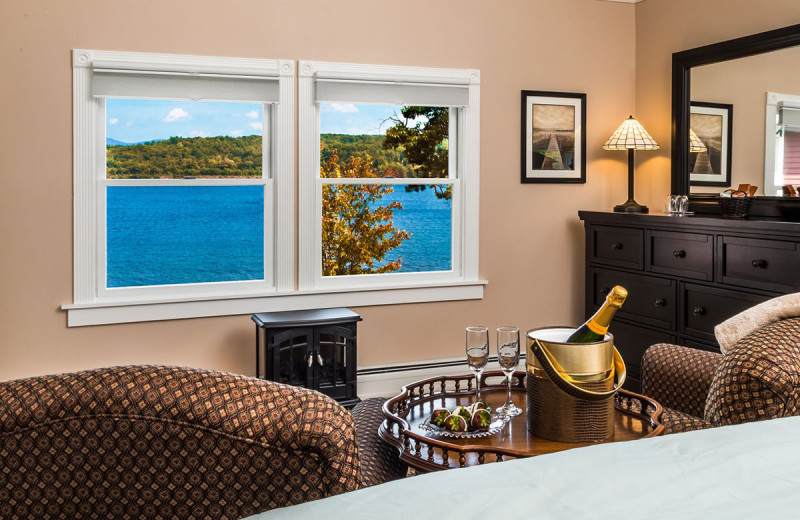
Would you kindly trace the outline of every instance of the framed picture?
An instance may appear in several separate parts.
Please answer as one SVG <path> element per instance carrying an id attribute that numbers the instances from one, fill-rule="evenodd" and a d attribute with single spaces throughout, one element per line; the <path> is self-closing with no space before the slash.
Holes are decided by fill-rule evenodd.
<path id="1" fill-rule="evenodd" d="M 521 155 L 521 183 L 585 183 L 586 145 L 585 129 L 586 123 L 586 94 L 523 90 L 521 97 L 522 102 Z"/>
<path id="2" fill-rule="evenodd" d="M 732 130 L 732 115 L 733 105 L 691 101 L 690 106 L 690 146 L 689 161 L 690 185 L 699 186 L 712 186 L 729 187 L 731 180 Z"/>

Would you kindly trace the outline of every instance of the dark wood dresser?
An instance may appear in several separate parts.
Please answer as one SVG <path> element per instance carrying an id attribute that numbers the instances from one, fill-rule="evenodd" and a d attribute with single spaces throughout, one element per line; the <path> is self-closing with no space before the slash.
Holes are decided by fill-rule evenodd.
<path id="1" fill-rule="evenodd" d="M 800 291 L 800 222 L 785 222 L 766 220 L 731 220 L 706 216 L 674 216 L 663 214 L 632 214 L 580 211 L 579 216 L 584 221 L 586 245 L 585 310 L 587 317 L 592 315 L 605 299 L 606 294 L 617 283 L 629 291 L 628 298 L 609 328 L 629 370 L 627 388 L 638 392 L 640 388 L 640 361 L 644 351 L 652 344 L 666 342 L 718 352 L 713 327 L 731 316 L 756 304 L 781 294 Z"/>

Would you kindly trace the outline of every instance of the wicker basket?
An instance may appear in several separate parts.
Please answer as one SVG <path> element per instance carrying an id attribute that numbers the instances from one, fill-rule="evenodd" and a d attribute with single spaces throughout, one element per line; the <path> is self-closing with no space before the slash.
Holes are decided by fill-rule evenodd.
<path id="1" fill-rule="evenodd" d="M 565 328 L 547 328 L 527 331 L 527 428 L 534 436 L 560 442 L 580 443 L 597 442 L 606 439 L 614 434 L 614 395 L 625 379 L 625 365 L 613 345 L 613 336 L 609 334 L 603 341 L 583 344 L 569 344 L 561 342 L 575 329 Z"/>
<path id="2" fill-rule="evenodd" d="M 739 197 L 721 197 L 718 199 L 722 215 L 723 218 L 732 219 L 746 219 L 749 215 L 752 202 L 752 197 L 746 196 L 741 196 Z"/>

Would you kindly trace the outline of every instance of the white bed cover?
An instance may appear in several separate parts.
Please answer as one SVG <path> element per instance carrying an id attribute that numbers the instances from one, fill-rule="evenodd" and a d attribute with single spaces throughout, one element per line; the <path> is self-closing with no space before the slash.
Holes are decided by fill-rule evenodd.
<path id="1" fill-rule="evenodd" d="M 568 520 L 697 519 L 800 519 L 800 416 L 631 441 L 591 446 L 548 455 L 422 475 L 295 506 L 273 510 L 250 518 L 264 519 L 373 520 L 467 519 L 508 520 L 526 518 L 533 520 L 558 519 Z"/>

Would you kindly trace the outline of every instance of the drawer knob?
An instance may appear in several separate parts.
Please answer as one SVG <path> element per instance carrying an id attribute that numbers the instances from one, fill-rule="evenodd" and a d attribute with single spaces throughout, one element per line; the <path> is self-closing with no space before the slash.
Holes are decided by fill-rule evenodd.
<path id="1" fill-rule="evenodd" d="M 692 311 L 692 314 L 696 317 L 698 317 L 704 315 L 706 311 L 703 307 L 699 306 L 695 306 Z"/>
<path id="2" fill-rule="evenodd" d="M 614 250 L 620 250 L 623 248 L 623 244 L 618 242 L 611 244 L 611 248 Z"/>
<path id="3" fill-rule="evenodd" d="M 658 307 L 662 307 L 666 305 L 666 300 L 663 298 L 657 298 L 654 302 L 654 306 Z"/>
<path id="4" fill-rule="evenodd" d="M 767 267 L 767 261 L 762 259 L 757 259 L 752 261 L 752 265 L 754 268 L 758 268 L 762 269 Z"/>
<path id="5" fill-rule="evenodd" d="M 686 256 L 686 252 L 683 250 L 674 250 L 673 252 L 673 256 L 677 258 L 683 258 Z"/>

